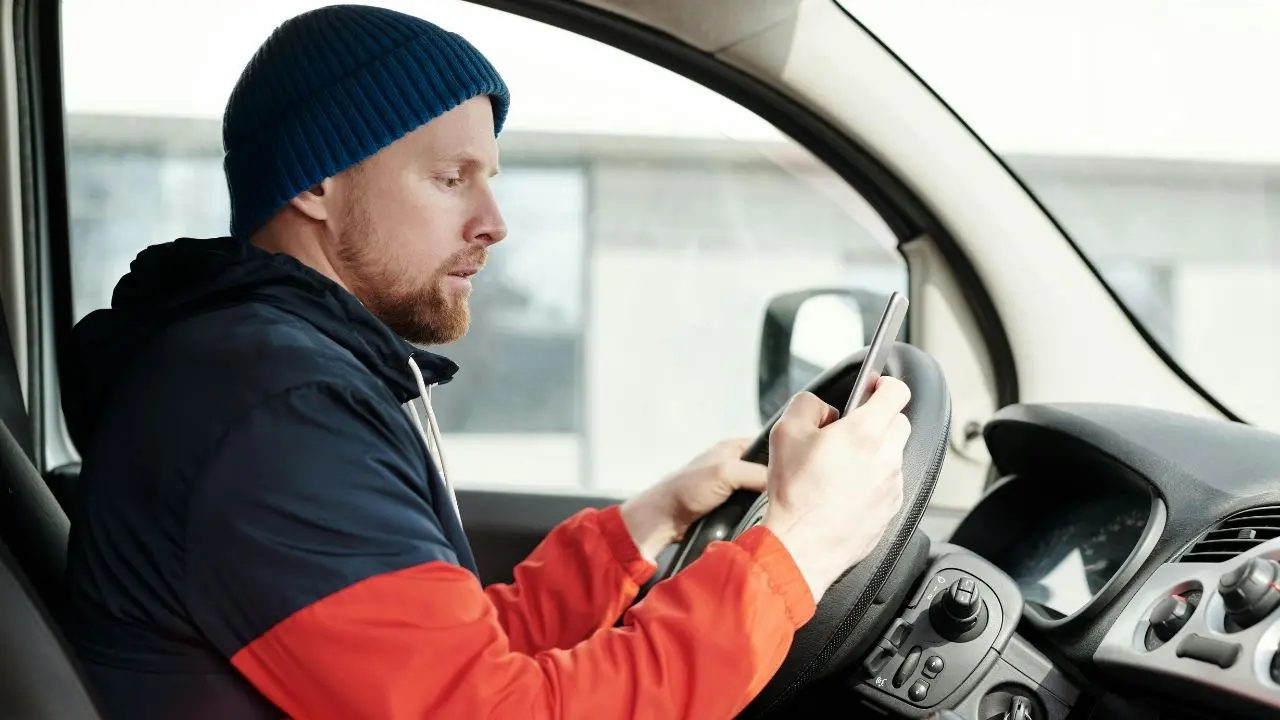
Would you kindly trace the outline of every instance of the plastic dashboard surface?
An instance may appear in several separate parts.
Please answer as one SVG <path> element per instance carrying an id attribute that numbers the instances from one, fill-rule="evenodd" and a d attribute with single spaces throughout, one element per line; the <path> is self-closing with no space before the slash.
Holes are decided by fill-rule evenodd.
<path id="1" fill-rule="evenodd" d="M 1064 657 L 1078 663 L 1092 663 L 1095 650 L 1151 574 L 1218 521 L 1239 510 L 1280 502 L 1280 435 L 1238 424 L 1131 406 L 1071 403 L 1009 406 L 1000 410 L 983 431 L 995 469 L 1006 479 L 992 489 L 957 528 L 950 541 L 984 556 L 1013 575 L 1041 560 L 1054 566 L 1052 552 L 1070 554 L 1082 548 L 1080 539 L 1118 519 L 1130 518 L 1145 504 L 1148 515 L 1129 554 L 1123 553 L 1133 535 L 1098 552 L 1092 563 L 1106 563 L 1111 574 L 1093 578 L 1088 598 L 1080 605 L 1079 567 L 1066 585 L 1075 595 L 1036 613 L 1034 601 L 1023 614 Z M 1030 542 L 1052 549 L 1056 532 L 1069 538 L 1064 545 L 1038 558 Z M 1022 582 L 1034 581 L 1035 572 L 1028 572 Z"/>
<path id="2" fill-rule="evenodd" d="M 1103 668 L 1130 675 L 1163 693 L 1177 693 L 1176 687 L 1214 689 L 1215 706 L 1233 717 L 1259 716 L 1274 717 L 1280 705 L 1280 612 L 1274 612 L 1280 599 L 1280 588 L 1272 584 L 1263 598 L 1267 611 L 1251 625 L 1238 626 L 1227 611 L 1223 596 L 1217 592 L 1220 578 L 1245 568 L 1254 557 L 1280 561 L 1280 539 L 1274 539 L 1224 563 L 1172 563 L 1161 566 L 1150 576 L 1114 624 L 1095 653 L 1095 661 Z M 1156 635 L 1152 619 L 1167 616 L 1168 599 L 1195 599 L 1176 629 L 1161 636 Z"/>

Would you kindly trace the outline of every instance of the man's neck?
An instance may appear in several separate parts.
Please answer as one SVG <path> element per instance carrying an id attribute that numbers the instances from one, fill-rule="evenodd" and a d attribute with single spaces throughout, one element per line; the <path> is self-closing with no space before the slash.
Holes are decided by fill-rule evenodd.
<path id="1" fill-rule="evenodd" d="M 289 223 L 277 223 L 273 222 L 264 227 L 251 237 L 250 243 L 267 252 L 290 255 L 305 265 L 333 280 L 350 293 L 350 288 L 344 283 L 329 255 L 324 251 L 327 246 L 316 230 L 308 227 L 298 228 L 280 227 Z"/>

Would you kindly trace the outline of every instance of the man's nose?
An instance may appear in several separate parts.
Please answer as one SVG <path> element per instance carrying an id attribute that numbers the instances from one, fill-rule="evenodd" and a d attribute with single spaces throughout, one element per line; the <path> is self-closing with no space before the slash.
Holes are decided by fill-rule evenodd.
<path id="1" fill-rule="evenodd" d="M 489 246 L 502 241 L 507 235 L 508 230 L 493 193 L 491 189 L 486 188 L 484 201 L 477 215 L 477 220 L 474 226 L 473 241 Z"/>
<path id="2" fill-rule="evenodd" d="M 502 241 L 507 235 L 508 230 L 503 220 L 499 217 L 495 222 L 487 223 L 481 226 L 474 240 L 487 246 L 495 244 Z"/>

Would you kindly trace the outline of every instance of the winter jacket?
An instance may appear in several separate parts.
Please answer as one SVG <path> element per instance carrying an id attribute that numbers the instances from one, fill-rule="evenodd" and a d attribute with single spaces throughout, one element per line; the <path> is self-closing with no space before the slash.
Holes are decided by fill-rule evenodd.
<path id="1" fill-rule="evenodd" d="M 581 511 L 558 526 L 514 572 L 514 583 L 482 587 L 445 471 L 429 394 L 458 371 L 453 362 L 405 343 L 337 283 L 291 259 L 230 238 L 178 240 L 143 250 L 114 291 L 111 307 L 91 313 L 76 325 L 64 362 L 62 390 L 67 425 L 83 460 L 68 558 L 67 634 L 111 718 L 175 718 L 709 718 L 730 716 L 744 706 L 781 664 L 795 630 L 814 613 L 811 594 L 783 545 L 764 527 L 710 547 L 700 560 L 626 610 L 655 567 L 640 554 L 615 506 Z"/>

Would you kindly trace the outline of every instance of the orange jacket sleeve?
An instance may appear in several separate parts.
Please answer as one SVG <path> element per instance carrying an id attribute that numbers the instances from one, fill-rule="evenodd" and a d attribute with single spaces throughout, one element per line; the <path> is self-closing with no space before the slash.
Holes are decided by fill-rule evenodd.
<path id="1" fill-rule="evenodd" d="M 601 510 L 589 509 L 581 511 L 554 528 L 525 561 L 515 567 L 513 584 L 492 584 L 483 591 L 495 608 L 495 618 L 505 631 L 512 651 L 531 654 L 556 648 L 569 648 L 603 628 L 612 626 L 635 597 L 641 585 L 656 572 L 656 566 L 643 557 L 626 527 L 618 506 L 614 505 Z"/>
<path id="2" fill-rule="evenodd" d="M 493 605 L 472 574 L 455 565 L 437 561 L 365 579 L 296 612 L 236 653 L 231 661 L 250 682 L 291 717 L 309 719 L 508 718 L 525 720 L 591 718 L 728 718 L 740 711 L 780 666 L 797 628 L 813 616 L 813 598 L 785 548 L 765 527 L 755 527 L 733 542 L 714 542 L 703 556 L 675 577 L 656 586 L 644 601 L 627 612 L 623 627 L 603 629 L 572 647 L 547 650 L 531 655 L 515 651 Z"/>

